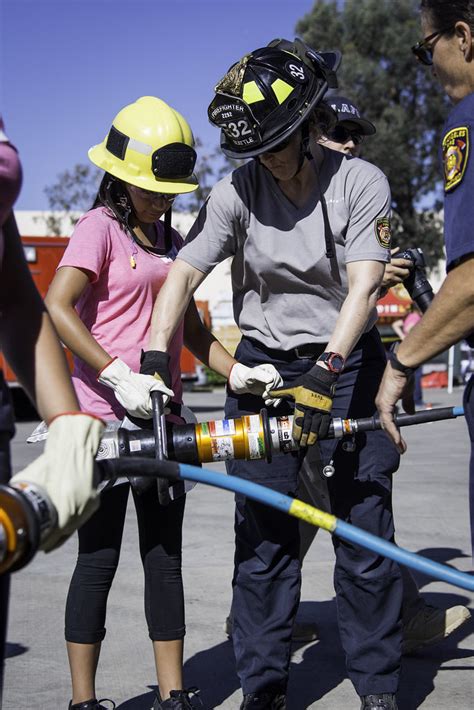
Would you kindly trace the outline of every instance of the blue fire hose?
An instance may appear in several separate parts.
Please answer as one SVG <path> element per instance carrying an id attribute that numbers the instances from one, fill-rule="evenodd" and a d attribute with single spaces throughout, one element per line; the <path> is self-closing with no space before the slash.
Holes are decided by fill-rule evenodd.
<path id="1" fill-rule="evenodd" d="M 306 522 L 324 529 L 334 535 L 370 550 L 429 576 L 469 591 L 474 591 L 474 577 L 399 547 L 372 534 L 340 520 L 334 516 L 308 504 L 247 480 L 187 464 L 182 464 L 172 461 L 160 461 L 136 458 L 105 459 L 98 462 L 102 478 L 109 479 L 124 475 L 133 470 L 139 475 L 167 478 L 172 481 L 183 479 L 202 483 L 241 494 Z M 463 413 L 458 412 L 452 416 L 461 416 Z"/>

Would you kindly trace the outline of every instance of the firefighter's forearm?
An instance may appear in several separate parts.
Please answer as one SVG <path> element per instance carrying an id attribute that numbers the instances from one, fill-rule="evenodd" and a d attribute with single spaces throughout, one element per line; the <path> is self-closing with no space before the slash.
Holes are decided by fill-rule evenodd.
<path id="1" fill-rule="evenodd" d="M 165 282 L 159 293 L 154 305 L 148 350 L 167 351 L 171 340 L 179 324 L 183 320 L 193 294 L 196 289 L 205 277 L 206 275 L 177 257 L 172 267 Z"/>
<path id="2" fill-rule="evenodd" d="M 22 386 L 36 405 L 41 416 L 48 421 L 55 415 L 65 411 L 77 410 L 78 404 L 71 381 L 64 353 L 50 318 L 33 282 L 25 260 L 15 220 L 12 214 L 3 227 L 5 247 L 0 292 L 1 317 L 0 322 L 0 344 L 6 358 Z"/>
<path id="3" fill-rule="evenodd" d="M 228 379 L 229 373 L 236 361 L 232 356 L 216 338 L 207 330 L 207 336 L 203 334 L 203 338 L 199 341 L 185 341 L 185 345 L 197 359 L 216 372 Z"/>
<path id="4" fill-rule="evenodd" d="M 17 330 L 16 336 L 7 335 L 2 338 L 2 343 L 6 358 L 15 372 L 18 380 L 35 404 L 41 417 L 48 423 L 52 418 L 61 413 L 75 411 L 80 407 L 71 381 L 71 377 L 65 354 L 47 311 L 43 311 L 41 315 L 41 324 L 35 343 Z"/>

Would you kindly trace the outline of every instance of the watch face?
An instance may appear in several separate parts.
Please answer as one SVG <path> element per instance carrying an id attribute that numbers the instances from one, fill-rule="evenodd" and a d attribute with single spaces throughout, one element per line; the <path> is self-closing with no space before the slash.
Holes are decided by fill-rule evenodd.
<path id="1" fill-rule="evenodd" d="M 343 368 L 344 364 L 344 361 L 342 357 L 338 355 L 334 355 L 330 358 L 329 365 L 330 369 L 336 372 L 340 372 Z"/>
<path id="2" fill-rule="evenodd" d="M 336 373 L 340 373 L 344 366 L 344 358 L 340 354 L 336 353 L 329 352 L 321 354 L 320 360 L 324 361 L 330 371 Z"/>

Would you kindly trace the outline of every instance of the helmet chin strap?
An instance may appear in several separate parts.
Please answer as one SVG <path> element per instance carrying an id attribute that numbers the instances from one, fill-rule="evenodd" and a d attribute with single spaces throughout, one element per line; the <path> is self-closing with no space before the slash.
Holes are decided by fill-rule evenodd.
<path id="1" fill-rule="evenodd" d="M 166 254 L 171 250 L 172 246 L 172 206 L 170 205 L 164 216 L 165 245 L 165 252 Z"/>
<path id="2" fill-rule="evenodd" d="M 297 176 L 303 167 L 305 159 L 309 161 L 313 161 L 313 156 L 310 149 L 309 144 L 310 137 L 309 134 L 309 126 L 307 121 L 304 121 L 301 127 L 301 137 L 299 149 L 299 157 L 298 166 L 295 173 L 293 177 Z"/>
<path id="3" fill-rule="evenodd" d="M 295 172 L 292 178 L 296 177 L 299 174 L 303 167 L 305 160 L 311 161 L 313 160 L 313 156 L 310 149 L 309 142 L 310 142 L 309 127 L 308 121 L 304 121 L 300 128 L 301 132 L 301 137 L 299 147 L 299 153 L 298 164 Z"/>

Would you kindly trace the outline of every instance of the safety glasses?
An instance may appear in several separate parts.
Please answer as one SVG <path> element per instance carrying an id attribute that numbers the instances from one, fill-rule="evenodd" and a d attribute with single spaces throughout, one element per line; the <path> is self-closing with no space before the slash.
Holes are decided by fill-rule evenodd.
<path id="1" fill-rule="evenodd" d="M 133 190 L 140 196 L 144 199 L 151 201 L 160 199 L 169 203 L 172 203 L 176 198 L 178 194 L 166 193 L 162 193 L 144 189 L 137 186 L 132 186 Z"/>
<path id="2" fill-rule="evenodd" d="M 412 52 L 421 63 L 427 66 L 431 66 L 433 63 L 433 56 L 434 40 L 441 35 L 452 31 L 452 25 L 451 27 L 442 29 L 431 34 L 420 41 L 411 48 Z"/>
<path id="3" fill-rule="evenodd" d="M 347 128 L 341 125 L 336 125 L 334 129 L 328 132 L 327 137 L 331 140 L 335 142 L 343 144 L 351 140 L 355 145 L 359 145 L 363 142 L 364 138 L 363 134 L 356 130 Z"/>

